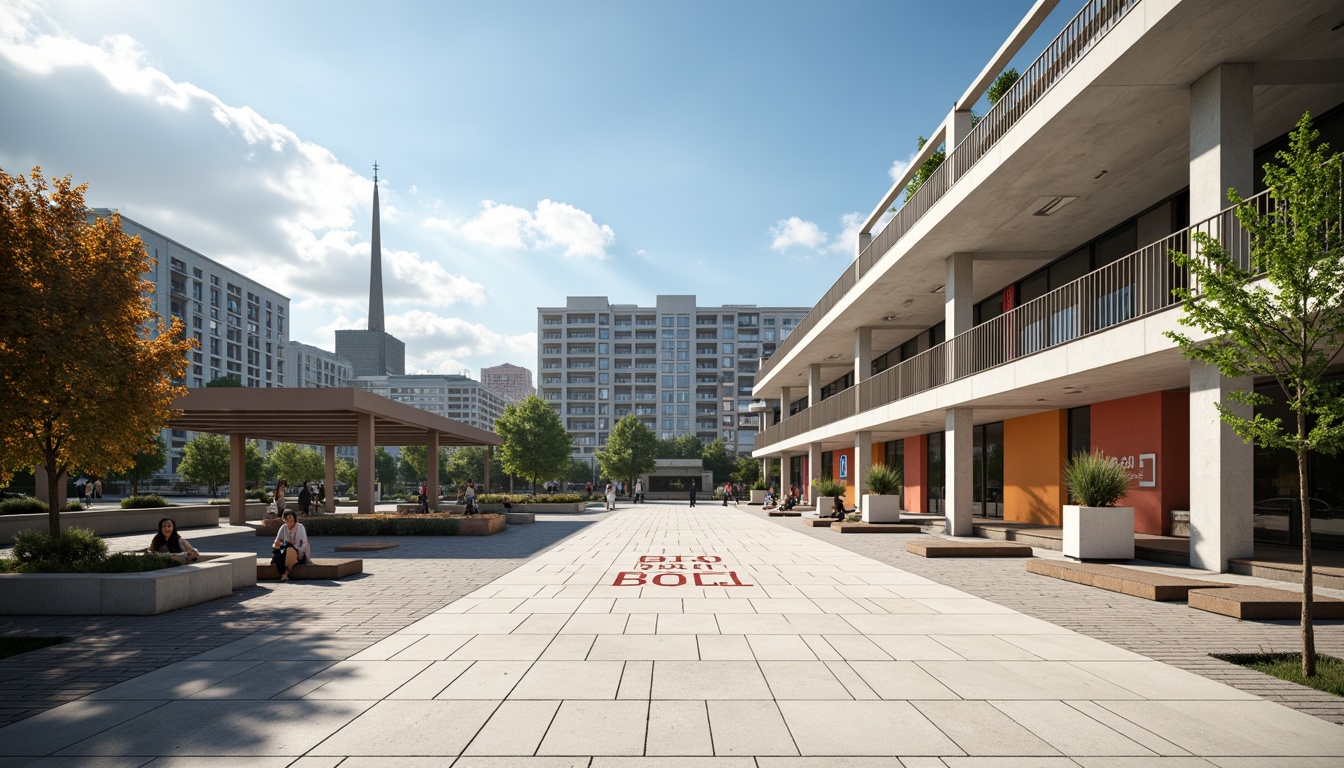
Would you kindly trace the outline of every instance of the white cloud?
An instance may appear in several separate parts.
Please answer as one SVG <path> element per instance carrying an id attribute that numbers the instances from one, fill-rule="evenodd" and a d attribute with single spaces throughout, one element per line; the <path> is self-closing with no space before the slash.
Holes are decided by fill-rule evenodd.
<path id="1" fill-rule="evenodd" d="M 489 200 L 482 201 L 480 213 L 465 222 L 436 217 L 427 218 L 424 223 L 428 227 L 458 234 L 472 241 L 496 248 L 516 250 L 536 250 L 553 247 L 563 248 L 565 257 L 608 259 L 607 247 L 615 242 L 615 234 L 610 226 L 597 224 L 591 214 L 571 205 L 546 199 L 539 202 L 534 211 Z"/>
<path id="2" fill-rule="evenodd" d="M 908 157 L 903 160 L 899 159 L 895 160 L 889 170 L 889 174 L 893 182 L 899 181 L 913 163 L 919 151 L 911 153 Z"/>
<path id="3" fill-rule="evenodd" d="M 536 333 L 532 332 L 509 336 L 494 331 L 482 324 L 456 317 L 449 317 L 423 310 L 412 310 L 401 314 L 386 316 L 385 321 L 387 331 L 407 343 L 408 357 L 408 368 L 440 373 L 460 373 L 465 366 L 459 359 L 507 353 L 528 360 L 536 360 Z"/>
<path id="4" fill-rule="evenodd" d="M 857 256 L 856 245 L 860 229 L 863 223 L 863 215 L 857 212 L 851 212 L 841 216 L 840 220 L 842 229 L 841 234 L 837 236 L 827 249 L 833 252 L 845 254 L 853 257 Z"/>
<path id="5" fill-rule="evenodd" d="M 825 246 L 828 236 L 814 222 L 794 216 L 780 221 L 771 229 L 772 241 L 771 248 L 778 251 L 785 251 L 795 247 L 816 250 Z"/>

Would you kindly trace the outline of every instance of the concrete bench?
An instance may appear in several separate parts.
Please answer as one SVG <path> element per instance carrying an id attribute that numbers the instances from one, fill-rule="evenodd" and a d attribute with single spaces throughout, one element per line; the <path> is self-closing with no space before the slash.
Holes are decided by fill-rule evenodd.
<path id="1" fill-rule="evenodd" d="M 535 523 L 535 513 L 531 512 L 514 512 L 510 511 L 505 513 L 506 525 L 523 525 Z"/>
<path id="2" fill-rule="evenodd" d="M 315 558 L 311 564 L 297 565 L 290 571 L 290 580 L 326 580 L 342 578 L 362 572 L 363 559 Z M 269 559 L 256 558 L 256 575 L 258 580 L 275 580 L 279 578 L 279 573 Z"/>
<path id="3" fill-rule="evenodd" d="M 818 528 L 829 527 L 836 521 L 832 518 L 808 518 L 803 520 L 804 524 L 809 527 Z"/>
<path id="4" fill-rule="evenodd" d="M 941 539 L 926 539 L 928 540 L 906 542 L 906 551 L 915 555 L 928 558 L 947 557 L 1031 557 L 1033 553 L 1031 547 L 1025 545 L 1005 542 L 966 542 Z"/>
<path id="5" fill-rule="evenodd" d="M 256 585 L 256 572 L 252 566 L 256 556 L 252 553 L 244 553 L 232 552 L 230 553 L 201 553 L 198 562 L 228 563 L 232 568 L 232 589 L 236 590 Z"/>
<path id="6" fill-rule="evenodd" d="M 829 527 L 834 531 L 844 534 L 864 533 L 869 534 L 883 533 L 906 534 L 923 532 L 921 526 L 903 524 L 868 523 L 857 522 L 831 522 Z M 826 522 L 823 518 L 821 522 Z"/>
<path id="7" fill-rule="evenodd" d="M 1192 590 L 1205 589 L 1220 589 L 1219 585 L 1215 583 L 1120 566 L 1044 559 L 1033 559 L 1028 561 L 1027 568 L 1029 572 L 1155 601 L 1185 601 Z"/>
<path id="8" fill-rule="evenodd" d="M 796 509 L 790 510 L 771 510 L 766 513 L 770 517 L 801 517 L 801 512 Z"/>
<path id="9" fill-rule="evenodd" d="M 422 512 L 423 507 L 417 501 L 413 503 L 398 503 L 396 506 L 396 513 L 401 514 L 410 514 Z"/>
<path id="10" fill-rule="evenodd" d="M 1197 589 L 1189 592 L 1188 601 L 1189 607 L 1244 620 L 1297 619 L 1301 616 L 1302 594 L 1283 590 L 1259 587 L 1230 586 L 1225 588 Z M 1344 601 L 1316 594 L 1312 596 L 1314 619 L 1344 619 Z"/>
<path id="11" fill-rule="evenodd" d="M 373 541 L 369 542 L 357 542 L 345 544 L 341 544 L 334 547 L 334 551 L 341 552 L 379 551 L 400 547 L 399 543 L 391 542 L 382 542 Z"/>

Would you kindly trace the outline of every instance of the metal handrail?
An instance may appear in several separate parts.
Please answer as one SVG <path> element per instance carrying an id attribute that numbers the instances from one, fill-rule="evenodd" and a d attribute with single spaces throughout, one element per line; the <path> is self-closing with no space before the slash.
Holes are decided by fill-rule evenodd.
<path id="1" fill-rule="evenodd" d="M 934 172 L 903 204 L 888 223 L 863 250 L 854 264 L 847 267 L 841 277 L 796 326 L 790 336 L 782 341 L 761 368 L 761 379 L 836 305 L 846 292 L 874 267 L 889 250 L 945 195 L 952 185 L 982 158 L 1040 99 L 1067 72 L 1141 0 L 1089 0 L 1007 92 L 952 151 Z M 836 289 L 843 283 L 845 287 L 837 293 Z"/>
<path id="2" fill-rule="evenodd" d="M 1181 302 L 1173 293 L 1177 289 L 1198 290 L 1187 270 L 1170 261 L 1171 251 L 1190 252 L 1193 233 L 1202 232 L 1219 241 L 1242 270 L 1250 268 L 1250 237 L 1236 219 L 1236 208 L 1228 208 L 1209 218 L 1147 246 L 897 364 L 876 375 L 758 433 L 755 449 L 798 436 L 857 413 L 879 407 L 1176 306 Z M 1267 190 L 1245 200 L 1263 214 L 1274 204 Z M 844 401 L 848 407 L 823 408 L 834 401 Z"/>

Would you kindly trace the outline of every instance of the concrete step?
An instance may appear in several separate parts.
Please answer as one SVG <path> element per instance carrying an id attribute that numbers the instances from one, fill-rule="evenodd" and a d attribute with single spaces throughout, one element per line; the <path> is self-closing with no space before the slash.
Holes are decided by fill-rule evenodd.
<path id="1" fill-rule="evenodd" d="M 988 543 L 953 541 L 945 539 L 932 538 L 930 539 L 906 542 L 906 551 L 925 558 L 947 557 L 1032 557 L 1032 548 L 1023 544 L 1009 543 Z"/>
<path id="2" fill-rule="evenodd" d="M 1302 603 L 1302 594 L 1293 592 L 1263 587 L 1245 587 L 1237 586 L 1220 589 L 1198 589 L 1190 592 L 1188 602 L 1190 607 L 1243 620 L 1297 619 L 1301 617 Z M 1313 616 L 1315 620 L 1344 618 L 1344 601 L 1315 594 L 1313 598 Z"/>
<path id="3" fill-rule="evenodd" d="M 898 534 L 923 533 L 922 527 L 917 525 L 874 523 L 852 522 L 832 522 L 830 525 L 831 529 L 843 534 L 850 534 L 861 533 L 868 534 L 887 533 Z M 821 522 L 825 522 L 824 518 Z"/>
<path id="4" fill-rule="evenodd" d="M 1215 583 L 1141 570 L 1122 566 L 1040 559 L 1032 559 L 1027 562 L 1027 570 L 1032 573 L 1082 584 L 1155 601 L 1184 601 L 1193 589 L 1218 589 L 1219 585 Z"/>

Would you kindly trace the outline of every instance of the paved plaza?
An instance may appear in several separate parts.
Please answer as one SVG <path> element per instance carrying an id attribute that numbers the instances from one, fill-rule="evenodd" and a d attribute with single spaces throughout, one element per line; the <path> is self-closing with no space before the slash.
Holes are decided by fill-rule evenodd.
<path id="1" fill-rule="evenodd" d="M 178 620 L 204 648 L 0 729 L 0 766 L 244 765 L 249 766 L 677 766 L 692 767 L 949 766 L 1173 766 L 1337 766 L 1344 760 L 1344 727 L 976 595 L 741 509 L 658 504 L 564 522 L 549 520 L 487 539 L 443 540 L 366 560 L 366 575 L 348 584 L 266 585 L 219 602 L 152 619 L 59 620 L 120 631 L 137 622 L 165 632 Z M 456 571 L 473 547 L 482 550 L 476 581 L 438 577 Z M 53 619 L 10 619 L 0 629 L 56 626 Z M 201 636 L 210 615 L 231 623 L 212 640 Z M 274 614 L 291 605 L 298 620 L 289 625 Z M 57 646 L 34 658 L 56 658 Z"/>

